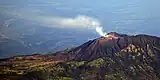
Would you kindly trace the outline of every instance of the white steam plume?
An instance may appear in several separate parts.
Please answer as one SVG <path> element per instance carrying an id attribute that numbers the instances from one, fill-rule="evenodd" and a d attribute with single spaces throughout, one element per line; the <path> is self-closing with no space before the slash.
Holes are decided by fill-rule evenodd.
<path id="1" fill-rule="evenodd" d="M 105 36 L 106 34 L 107 33 L 103 32 L 103 27 L 96 27 L 96 31 L 102 36 Z"/>
<path id="2" fill-rule="evenodd" d="M 17 18 L 25 19 L 28 20 L 37 22 L 39 24 L 44 25 L 49 27 L 53 27 L 68 28 L 80 28 L 95 29 L 97 33 L 98 32 L 101 36 L 105 36 L 105 34 L 107 33 L 103 32 L 103 28 L 98 20 L 92 17 L 90 17 L 82 15 L 77 16 L 73 18 L 62 17 L 52 16 L 47 16 L 39 15 L 31 14 L 27 13 L 29 14 L 24 13 L 20 12 L 22 13 L 13 13 L 12 15 L 16 17 Z"/>
<path id="3" fill-rule="evenodd" d="M 105 36 L 106 34 L 107 33 L 103 32 L 103 28 L 98 20 L 91 17 L 85 16 L 78 16 L 74 18 L 60 18 L 54 19 L 54 22 L 56 22 L 56 24 L 63 26 L 71 27 L 80 28 L 90 28 L 95 29 L 97 33 L 98 33 L 102 36 Z"/>

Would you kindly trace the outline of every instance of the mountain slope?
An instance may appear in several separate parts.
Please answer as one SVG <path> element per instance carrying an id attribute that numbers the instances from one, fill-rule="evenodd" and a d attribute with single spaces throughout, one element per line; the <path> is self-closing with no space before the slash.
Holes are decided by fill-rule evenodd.
<path id="1" fill-rule="evenodd" d="M 131 36 L 123 34 L 119 34 L 114 32 L 110 32 L 106 36 L 95 39 L 87 42 L 75 48 L 69 49 L 68 49 L 54 53 L 41 55 L 40 54 L 25 56 L 17 56 L 5 59 L 1 59 L 0 62 L 0 76 L 1 74 L 0 79 L 19 80 L 47 80 L 45 79 L 52 80 L 160 80 L 160 68 L 159 70 L 160 64 L 160 38 L 158 37 L 146 35 L 141 35 Z"/>

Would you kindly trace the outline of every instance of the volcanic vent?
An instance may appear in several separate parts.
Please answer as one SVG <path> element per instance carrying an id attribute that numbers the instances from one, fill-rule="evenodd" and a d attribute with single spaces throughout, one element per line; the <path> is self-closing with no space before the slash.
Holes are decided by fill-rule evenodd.
<path id="1" fill-rule="evenodd" d="M 142 48 L 139 50 L 143 50 L 143 54 L 146 55 L 148 55 L 148 49 L 149 51 L 148 47 L 152 49 L 150 50 L 155 54 L 160 55 L 157 53 L 160 53 L 160 48 L 159 50 L 160 44 L 160 38 L 152 36 L 144 35 L 128 36 L 129 35 L 119 34 L 115 32 L 111 32 L 106 35 L 101 37 L 94 40 L 91 40 L 87 42 L 82 45 L 71 50 L 68 52 L 71 53 L 73 56 L 74 54 L 73 59 L 73 60 L 80 61 L 85 60 L 89 61 L 97 58 L 108 56 L 114 56 L 115 54 L 115 53 L 123 51 L 129 52 L 127 48 L 128 47 L 132 45 L 136 47 L 137 48 Z M 125 49 L 127 50 L 124 50 Z"/>

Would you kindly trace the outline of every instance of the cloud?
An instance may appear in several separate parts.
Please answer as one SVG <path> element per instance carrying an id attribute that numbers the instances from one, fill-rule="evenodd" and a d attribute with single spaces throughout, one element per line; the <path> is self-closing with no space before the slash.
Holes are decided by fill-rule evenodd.
<path id="1" fill-rule="evenodd" d="M 86 16 L 82 15 L 78 15 L 80 16 L 77 16 L 73 18 L 63 18 L 61 17 L 57 18 L 53 18 L 53 22 L 57 25 L 66 27 L 75 28 L 91 28 L 89 29 L 93 28 L 92 29 L 96 27 L 96 26 L 100 26 L 100 25 L 99 21 L 91 17 Z"/>
<path id="2" fill-rule="evenodd" d="M 35 23 L 36 23 L 50 27 L 54 27 L 69 28 L 87 28 L 91 29 L 92 28 L 93 30 L 93 27 L 99 26 L 101 25 L 99 20 L 92 17 L 87 16 L 83 15 L 79 15 L 72 17 L 68 17 L 54 16 L 54 14 L 51 16 L 46 15 L 42 15 L 44 12 L 40 10 L 35 9 L 35 10 L 33 9 L 24 8 L 17 10 L 13 10 L 11 13 L 7 11 L 6 10 L 6 14 L 7 14 L 16 18 L 27 20 L 31 21 Z"/>
<path id="3" fill-rule="evenodd" d="M 78 28 L 82 28 L 95 29 L 98 34 L 99 32 L 99 35 L 104 36 L 107 34 L 103 31 L 103 28 L 100 23 L 97 19 L 91 17 L 85 16 L 79 15 L 81 16 L 78 16 L 74 18 L 58 18 L 53 20 L 55 23 L 61 26 L 69 27 Z"/>
<path id="4" fill-rule="evenodd" d="M 3 25 L 3 26 L 8 27 L 9 27 L 9 25 L 13 23 L 15 20 L 16 19 L 8 19 L 10 20 L 6 20 Z"/>
<path id="5" fill-rule="evenodd" d="M 99 33 L 102 37 L 103 36 L 107 33 L 103 32 L 103 27 L 101 25 L 100 21 L 98 19 L 91 17 L 83 15 L 78 15 L 74 17 L 65 17 L 53 16 L 49 16 L 37 14 L 30 12 L 32 13 L 27 13 L 27 11 L 21 11 L 17 13 L 17 12 L 11 14 L 15 17 L 21 19 L 28 20 L 34 23 L 35 23 L 49 27 L 64 28 L 72 28 L 76 29 L 74 28 L 78 29 L 79 28 L 87 30 L 92 29 L 92 30 L 96 30 L 98 34 Z"/>

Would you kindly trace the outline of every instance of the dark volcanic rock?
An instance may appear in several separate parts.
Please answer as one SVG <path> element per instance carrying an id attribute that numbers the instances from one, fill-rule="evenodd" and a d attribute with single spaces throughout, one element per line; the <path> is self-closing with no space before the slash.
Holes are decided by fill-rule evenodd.
<path id="1" fill-rule="evenodd" d="M 113 39 L 115 38 L 101 37 L 100 38 L 93 40 L 89 41 L 80 46 L 75 48 L 70 51 L 71 54 L 74 55 L 73 60 L 80 61 L 85 60 L 89 61 L 94 59 L 107 56 L 111 56 L 118 52 L 119 52 L 123 49 L 124 49 L 130 45 L 133 44 L 131 45 L 137 46 L 143 49 L 146 55 L 148 54 L 148 50 L 147 47 L 149 46 L 153 49 L 151 50 L 155 53 L 154 54 L 160 55 L 157 53 L 160 53 L 160 39 L 159 37 L 144 35 L 128 36 L 129 35 L 120 34 L 113 32 L 107 34 L 109 35 L 113 35 L 119 38 Z"/>

